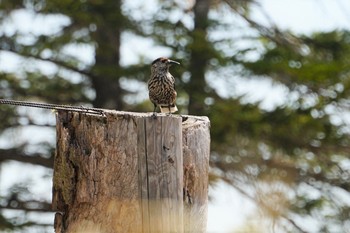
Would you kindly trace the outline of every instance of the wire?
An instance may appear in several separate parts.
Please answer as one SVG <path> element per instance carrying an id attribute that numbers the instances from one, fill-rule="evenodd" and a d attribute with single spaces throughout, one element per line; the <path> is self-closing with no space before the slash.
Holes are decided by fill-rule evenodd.
<path id="1" fill-rule="evenodd" d="M 32 107 L 36 108 L 49 109 L 55 110 L 68 111 L 79 112 L 105 116 L 103 109 L 86 107 L 82 106 L 73 106 L 65 105 L 53 104 L 41 103 L 22 101 L 4 99 L 0 99 L 0 104 L 2 104 L 18 106 Z"/>

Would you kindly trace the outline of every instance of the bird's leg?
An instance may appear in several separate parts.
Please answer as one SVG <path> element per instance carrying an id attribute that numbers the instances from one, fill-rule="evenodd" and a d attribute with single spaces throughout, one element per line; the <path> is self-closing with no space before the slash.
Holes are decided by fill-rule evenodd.
<path id="1" fill-rule="evenodd" d="M 168 105 L 169 113 L 168 114 L 169 116 L 172 115 L 171 110 L 171 104 Z"/>
<path id="2" fill-rule="evenodd" d="M 157 118 L 156 111 L 157 106 L 158 105 L 154 104 L 154 108 L 152 117 L 155 119 Z"/>

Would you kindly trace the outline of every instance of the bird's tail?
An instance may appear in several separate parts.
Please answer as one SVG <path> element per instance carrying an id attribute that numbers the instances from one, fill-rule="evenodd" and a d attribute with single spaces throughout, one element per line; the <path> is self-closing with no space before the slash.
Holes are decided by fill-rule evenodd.
<path id="1" fill-rule="evenodd" d="M 171 104 L 169 108 L 169 105 L 161 105 L 159 106 L 160 108 L 161 113 L 173 113 L 178 111 L 178 109 L 176 105 L 174 104 L 172 104 L 172 106 Z"/>

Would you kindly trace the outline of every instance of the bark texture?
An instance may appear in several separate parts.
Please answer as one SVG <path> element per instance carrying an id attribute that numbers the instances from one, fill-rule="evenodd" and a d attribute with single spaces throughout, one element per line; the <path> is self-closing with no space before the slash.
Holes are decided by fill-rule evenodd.
<path id="1" fill-rule="evenodd" d="M 210 123 L 208 118 L 204 117 L 189 117 L 187 121 L 184 121 L 182 125 L 183 147 L 183 166 L 184 172 L 183 181 L 184 189 L 183 187 L 184 205 L 184 226 L 185 232 L 206 232 L 208 204 L 208 182 L 209 166 L 210 144 Z"/>
<path id="2" fill-rule="evenodd" d="M 194 230 L 198 232 L 205 232 L 207 204 L 209 141 L 209 122 L 207 118 L 195 118 L 189 117 L 182 124 L 182 118 L 178 116 L 166 116 L 161 114 L 155 119 L 149 114 L 111 111 L 105 110 L 105 115 L 101 116 L 64 112 L 57 112 L 57 147 L 54 164 L 53 191 L 53 209 L 57 211 L 55 217 L 55 229 L 56 233 L 67 232 L 94 232 L 98 233 L 127 232 L 186 232 Z M 184 213 L 183 200 L 187 203 L 188 214 Z M 191 142 L 198 139 L 202 142 Z M 201 226 L 191 226 L 198 223 Z"/>

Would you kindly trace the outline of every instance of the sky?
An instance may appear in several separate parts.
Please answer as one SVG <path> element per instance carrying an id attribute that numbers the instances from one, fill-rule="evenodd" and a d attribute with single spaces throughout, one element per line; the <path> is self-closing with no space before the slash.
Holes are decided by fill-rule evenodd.
<path id="1" fill-rule="evenodd" d="M 309 34 L 318 31 L 327 31 L 337 29 L 350 29 L 350 0 L 260 0 L 259 2 L 272 23 L 276 24 L 279 28 L 293 31 L 299 34 Z M 237 230 L 247 222 L 252 221 L 256 209 L 253 203 L 240 194 L 234 189 L 222 183 L 219 183 L 214 186 L 210 187 L 209 193 L 211 197 L 211 201 L 209 205 L 208 220 L 208 232 L 238 232 Z M 237 85 L 238 93 L 252 92 L 251 98 L 265 101 L 267 108 L 282 95 L 281 90 L 278 89 L 267 94 L 264 90 L 271 88 L 269 83 L 263 83 L 267 88 L 261 88 L 262 91 L 256 91 L 256 83 L 246 83 L 242 86 Z M 14 177 L 12 172 L 20 167 L 16 162 L 11 162 L 6 166 L 2 166 L 0 172 L 0 190 L 4 190 L 11 185 L 11 179 L 8 177 Z M 41 177 L 45 175 L 41 169 L 34 169 L 30 165 L 19 168 L 24 170 L 15 177 L 25 183 L 29 173 L 31 177 Z M 50 179 L 46 179 L 43 184 L 36 184 L 32 191 L 38 195 L 50 198 L 50 193 L 52 184 Z M 122 47 L 122 53 L 129 53 L 139 46 L 137 38 L 129 41 L 129 46 Z M 269 22 L 257 7 L 252 13 L 253 17 L 257 19 L 268 26 Z M 45 28 L 31 28 L 32 24 L 26 24 L 27 20 L 21 19 L 22 25 L 26 30 L 45 30 Z M 159 56 L 163 53 L 168 53 L 164 50 L 157 50 L 155 56 Z M 309 232 L 316 232 L 317 229 L 312 226 L 308 226 Z M 124 65 L 135 62 L 132 60 L 122 60 Z M 144 45 L 151 48 L 153 44 L 145 40 Z M 16 63 L 16 56 L 9 59 L 13 59 L 13 63 Z M 0 139 L 0 147 L 4 146 Z M 47 219 L 54 218 L 50 214 Z M 0 69 L 5 67 L 0 64 Z M 50 121 L 54 120 L 54 116 L 49 120 Z M 11 67 L 11 61 L 7 67 Z M 84 48 L 88 51 L 90 48 Z"/>
<path id="2" fill-rule="evenodd" d="M 261 5 L 265 12 L 278 27 L 282 29 L 290 30 L 299 34 L 309 34 L 318 31 L 328 31 L 336 29 L 350 29 L 350 0 L 261 0 Z M 235 189 L 220 182 L 220 184 L 210 188 L 210 195 L 214 198 L 209 206 L 208 228 L 208 232 L 218 232 L 223 233 L 234 232 L 238 232 L 245 223 L 253 223 L 257 218 L 253 213 L 257 212 L 255 205 L 249 200 L 238 193 Z M 271 89 L 271 84 L 263 82 L 265 88 L 261 88 L 259 92 L 256 88 L 256 83 L 248 83 L 248 85 L 243 86 L 237 91 L 243 93 L 252 90 L 252 98 L 258 100 L 262 100 L 268 105 L 275 101 L 278 101 L 282 94 L 280 89 L 266 93 L 266 89 Z M 259 8 L 253 13 L 260 22 L 268 23 L 264 16 L 259 13 Z M 309 232 L 317 232 L 317 224 L 311 223 L 307 225 Z M 264 232 L 268 229 L 263 223 L 260 229 Z M 257 226 L 261 223 L 256 222 Z"/>
<path id="3" fill-rule="evenodd" d="M 282 29 L 288 29 L 294 32 L 307 34 L 316 31 L 329 31 L 338 28 L 343 28 L 350 29 L 350 1 L 346 0 L 260 0 L 261 4 L 263 8 L 272 20 L 274 22 Z M 257 11 L 257 17 L 259 14 Z"/>

